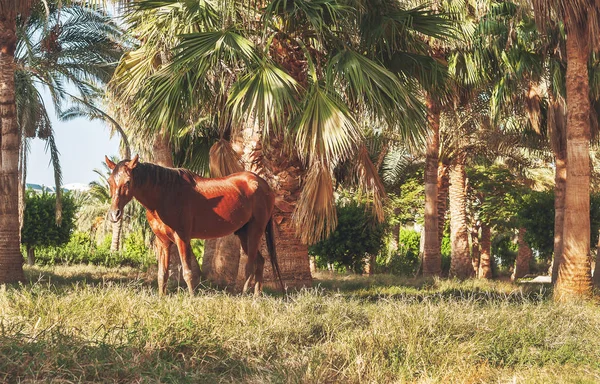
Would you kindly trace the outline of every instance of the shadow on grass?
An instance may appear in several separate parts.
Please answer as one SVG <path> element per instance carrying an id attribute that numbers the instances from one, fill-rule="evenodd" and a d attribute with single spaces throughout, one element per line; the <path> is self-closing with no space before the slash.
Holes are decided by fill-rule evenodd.
<path id="1" fill-rule="evenodd" d="M 384 274 L 368 276 L 321 273 L 315 274 L 313 288 L 325 294 L 332 294 L 348 298 L 373 302 L 383 300 L 399 300 L 416 302 L 454 300 L 487 303 L 506 302 L 510 303 L 541 302 L 549 299 L 552 293 L 552 284 L 536 283 L 518 284 L 505 281 L 493 281 L 471 279 L 464 281 L 445 279 L 417 277 L 404 277 Z M 157 292 L 156 267 L 143 271 L 129 267 L 109 268 L 87 265 L 72 265 L 70 266 L 38 267 L 27 267 L 25 271 L 28 284 L 47 286 L 54 290 L 64 290 L 80 284 L 95 286 L 119 285 L 151 289 Z M 196 291 L 205 293 L 220 292 L 219 288 L 204 281 Z M 171 278 L 168 289 L 171 294 L 178 290 L 178 283 Z M 269 297 L 284 297 L 281 293 L 266 288 L 265 292 Z M 179 286 L 179 292 L 185 292 L 185 287 Z M 291 290 L 287 292 L 292 295 L 297 291 Z"/>
<path id="2" fill-rule="evenodd" d="M 422 302 L 429 301 L 434 302 L 452 300 L 476 302 L 484 304 L 503 302 L 513 303 L 540 302 L 548 300 L 552 294 L 552 284 L 539 283 L 520 284 L 504 281 L 494 281 L 470 279 L 463 281 L 447 279 L 416 277 L 402 277 L 390 275 L 383 275 L 367 276 L 320 273 L 315 277 L 315 285 L 323 290 L 369 302 L 384 300 L 396 300 Z"/>
<path id="3" fill-rule="evenodd" d="M 31 286 L 38 285 L 50 287 L 58 290 L 70 288 L 75 285 L 105 286 L 107 285 L 150 286 L 157 289 L 156 272 L 150 269 L 145 271 L 129 267 L 109 268 L 90 265 L 65 265 L 63 266 L 36 266 L 24 268 L 26 283 Z"/>
<path id="4" fill-rule="evenodd" d="M 142 382 L 172 382 L 183 383 L 216 382 L 221 380 L 236 381 L 257 371 L 243 359 L 231 357 L 221 345 L 194 345 L 190 343 L 171 344 L 154 349 L 150 349 L 142 344 L 135 345 L 129 344 L 117 345 L 101 342 L 93 343 L 56 331 L 38 340 L 28 340 L 22 337 L 8 337 L 0 335 L 0 383 L 15 383 L 23 381 L 44 382 L 112 382 L 119 383 Z"/>

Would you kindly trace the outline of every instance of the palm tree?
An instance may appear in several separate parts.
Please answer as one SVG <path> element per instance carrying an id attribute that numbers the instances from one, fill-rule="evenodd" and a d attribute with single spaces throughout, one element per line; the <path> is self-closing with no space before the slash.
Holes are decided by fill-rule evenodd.
<path id="1" fill-rule="evenodd" d="M 62 26 L 59 17 L 61 10 L 54 1 L 20 0 L 1 0 L 0 5 L 0 90 L 0 102 L 3 106 L 0 112 L 2 159 L 0 166 L 0 178 L 2 186 L 0 198 L 0 283 L 23 280 L 22 259 L 19 249 L 19 175 L 25 176 L 25 168 L 19 169 L 20 164 L 25 164 L 26 147 L 22 136 L 31 137 L 35 134 L 47 138 L 55 166 L 57 153 L 47 115 L 39 94 L 31 84 L 38 82 L 48 87 L 55 103 L 58 107 L 65 96 L 64 83 L 71 83 L 84 97 L 90 81 L 110 76 L 110 67 L 104 65 L 113 60 L 119 46 L 107 37 L 117 30 L 106 18 L 98 22 L 102 16 L 84 7 L 62 7 L 65 17 Z M 60 185 L 60 168 L 56 166 L 56 182 Z M 104 36 L 99 41 L 98 36 Z"/>
<path id="2" fill-rule="evenodd" d="M 146 11 L 157 16 L 168 15 L 172 21 L 178 11 L 193 31 L 183 35 L 174 53 L 164 57 L 169 64 L 156 72 L 150 79 L 139 79 L 133 69 L 134 60 L 152 56 L 132 55 L 129 63 L 123 63 L 123 87 L 141 80 L 143 85 L 136 120 L 147 122 L 151 132 L 161 132 L 166 128 L 173 134 L 193 127 L 201 120 L 215 121 L 222 138 L 212 154 L 225 154 L 238 163 L 231 149 L 236 149 L 247 169 L 253 169 L 271 181 L 284 210 L 277 213 L 276 220 L 280 225 L 280 249 L 289 260 L 281 264 L 301 266 L 301 270 L 289 270 L 288 277 L 298 274 L 304 284 L 310 277 L 306 247 L 294 239 L 297 232 L 304 242 L 313 242 L 327 235 L 335 227 L 332 170 L 339 162 L 352 158 L 357 159 L 356 172 L 380 216 L 382 187 L 372 163 L 362 144 L 361 119 L 366 118 L 389 129 L 403 132 L 405 138 L 418 142 L 424 119 L 423 109 L 413 90 L 415 85 L 405 70 L 391 72 L 383 65 L 397 57 L 399 46 L 384 50 L 381 41 L 397 44 L 418 44 L 410 35 L 413 30 L 442 37 L 445 21 L 423 8 L 405 10 L 390 2 L 386 13 L 369 2 L 355 8 L 332 1 L 317 5 L 302 1 L 291 3 L 272 1 L 262 10 L 247 9 L 235 2 L 223 8 L 212 7 L 207 3 L 191 8 L 170 6 L 166 1 L 157 11 L 155 3 L 142 2 L 136 7 L 138 17 Z M 382 39 L 390 31 L 396 31 L 392 39 Z"/>
<path id="3" fill-rule="evenodd" d="M 600 10 L 594 2 L 578 0 L 559 2 L 542 0 L 534 2 L 536 22 L 543 31 L 550 25 L 550 20 L 557 18 L 563 21 L 567 35 L 566 44 L 566 55 L 567 59 L 566 82 L 567 121 L 566 132 L 566 174 L 565 207 L 563 237 L 563 251 L 554 293 L 557 300 L 569 299 L 571 297 L 590 295 L 592 289 L 591 268 L 589 255 L 590 249 L 589 195 L 590 189 L 590 171 L 589 154 L 590 132 L 590 115 L 589 80 L 588 64 L 592 50 L 598 50 L 597 27 L 600 23 Z"/>
<path id="4" fill-rule="evenodd" d="M 85 108 L 101 112 L 96 105 L 99 93 L 97 84 L 106 83 L 111 76 L 115 61 L 120 57 L 122 50 L 119 44 L 121 32 L 108 16 L 94 9 L 73 5 L 63 7 L 51 2 L 46 9 L 37 7 L 27 19 L 17 25 L 17 33 L 18 41 L 15 53 L 16 71 L 16 93 L 17 117 L 22 135 L 21 163 L 21 180 L 23 189 L 26 182 L 26 161 L 28 149 L 27 141 L 36 136 L 47 141 L 55 174 L 55 179 L 57 198 L 57 221 L 60 221 L 61 170 L 59 162 L 58 149 L 55 142 L 53 129 L 44 102 L 38 89 L 45 88 L 51 96 L 58 115 L 64 116 L 63 108 L 66 101 L 74 105 L 68 110 L 73 117 L 73 111 Z M 68 90 L 65 85 L 70 85 L 75 91 Z"/>
<path id="5" fill-rule="evenodd" d="M 25 280 L 22 267 L 23 259 L 20 250 L 19 199 L 19 162 L 20 140 L 21 136 L 17 120 L 15 93 L 15 63 L 14 58 L 17 41 L 17 17 L 27 18 L 35 2 L 31 0 L 20 1 L 2 0 L 0 4 L 0 59 L 0 104 L 4 107 L 0 108 L 0 124 L 1 128 L 0 137 L 1 146 L 0 183 L 2 187 L 0 191 L 0 251 L 0 282 L 4 283 Z"/>

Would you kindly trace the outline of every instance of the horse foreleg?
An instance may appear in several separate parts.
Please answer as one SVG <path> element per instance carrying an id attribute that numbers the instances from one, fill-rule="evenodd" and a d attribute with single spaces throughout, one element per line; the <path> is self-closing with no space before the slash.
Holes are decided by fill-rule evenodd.
<path id="1" fill-rule="evenodd" d="M 157 238 L 156 243 L 158 250 L 158 284 L 159 296 L 163 296 L 166 295 L 167 289 L 167 285 L 169 273 L 168 274 L 169 260 L 169 247 L 170 243 L 165 243 Z"/>
<path id="2" fill-rule="evenodd" d="M 190 267 L 191 263 L 190 257 L 193 257 L 193 252 L 191 251 L 191 247 L 188 240 L 184 240 L 177 236 L 176 237 L 175 241 L 180 255 L 181 263 L 183 270 L 183 276 L 189 291 L 190 296 L 193 296 L 194 292 L 194 289 L 198 282 L 193 281 L 193 275 Z"/>

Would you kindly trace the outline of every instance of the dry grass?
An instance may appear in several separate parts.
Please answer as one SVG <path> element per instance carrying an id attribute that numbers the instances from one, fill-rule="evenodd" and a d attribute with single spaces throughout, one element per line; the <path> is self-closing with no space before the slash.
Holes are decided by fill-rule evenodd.
<path id="1" fill-rule="evenodd" d="M 594 303 L 558 305 L 548 300 L 546 291 L 539 287 L 524 288 L 503 282 L 409 280 L 386 276 L 372 278 L 319 275 L 316 288 L 293 293 L 286 297 L 270 295 L 257 299 L 247 296 L 233 296 L 205 288 L 193 299 L 181 292 L 159 300 L 153 277 L 130 269 L 100 269 L 96 267 L 57 267 L 50 269 L 27 269 L 31 283 L 20 287 L 5 287 L 0 290 L 0 382 L 140 382 L 149 383 L 160 382 L 333 383 L 497 383 L 600 382 L 600 312 Z"/>

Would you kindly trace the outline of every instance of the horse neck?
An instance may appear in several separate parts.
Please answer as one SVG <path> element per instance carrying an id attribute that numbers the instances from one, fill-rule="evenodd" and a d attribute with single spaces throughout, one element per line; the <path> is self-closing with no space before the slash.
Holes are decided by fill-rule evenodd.
<path id="1" fill-rule="evenodd" d="M 160 188 L 156 186 L 144 185 L 134 191 L 133 195 L 147 210 L 154 211 L 158 209 L 160 200 L 162 199 L 162 192 Z"/>

